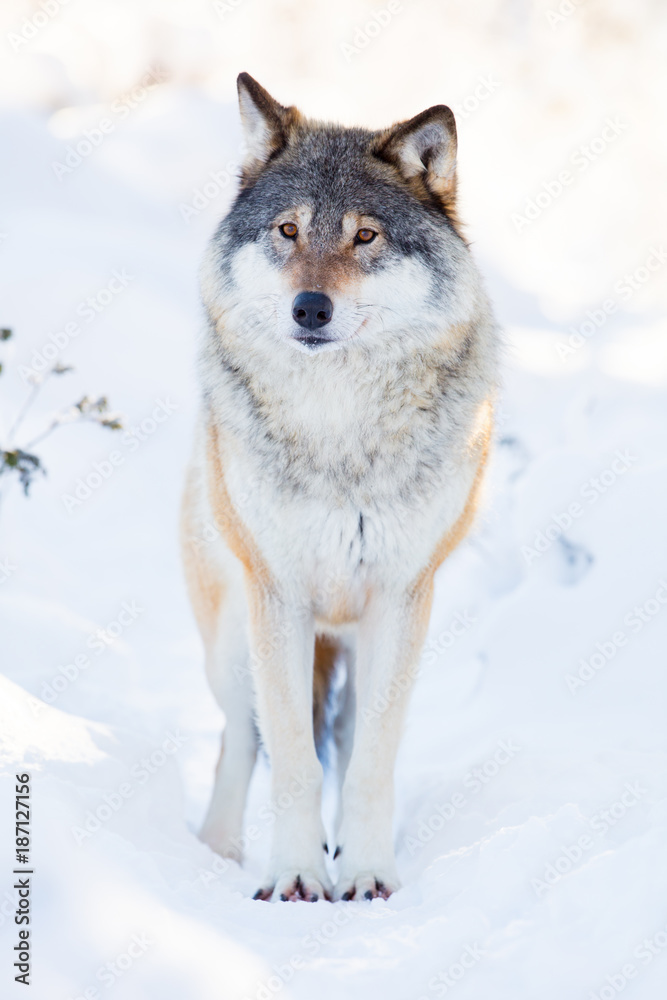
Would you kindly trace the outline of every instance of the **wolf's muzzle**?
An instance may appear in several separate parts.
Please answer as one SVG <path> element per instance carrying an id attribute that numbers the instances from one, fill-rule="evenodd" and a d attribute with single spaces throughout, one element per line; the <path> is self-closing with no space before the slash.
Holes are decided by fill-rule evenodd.
<path id="1" fill-rule="evenodd" d="M 301 292 L 294 300 L 292 307 L 292 316 L 296 323 L 306 331 L 311 331 L 310 335 L 297 335 L 297 339 L 309 344 L 315 344 L 329 339 L 326 335 L 313 332 L 320 329 L 330 322 L 333 312 L 333 303 L 326 294 L 315 292 Z"/>

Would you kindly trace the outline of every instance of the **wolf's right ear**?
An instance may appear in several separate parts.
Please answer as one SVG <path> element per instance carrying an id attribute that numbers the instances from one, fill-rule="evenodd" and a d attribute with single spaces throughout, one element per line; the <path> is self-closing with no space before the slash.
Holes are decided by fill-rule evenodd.
<path id="1" fill-rule="evenodd" d="M 446 211 L 454 213 L 456 192 L 456 169 L 457 137 L 455 119 L 451 109 L 443 105 L 437 105 L 404 122 L 397 124 L 380 135 L 376 154 L 396 167 L 407 181 L 413 184 L 417 193 L 424 190 L 438 199 Z"/>
<path id="2" fill-rule="evenodd" d="M 246 147 L 242 171 L 243 181 L 247 182 L 255 178 L 275 152 L 285 145 L 290 127 L 298 113 L 294 107 L 287 108 L 281 105 L 247 73 L 242 72 L 237 79 L 240 112 Z"/>

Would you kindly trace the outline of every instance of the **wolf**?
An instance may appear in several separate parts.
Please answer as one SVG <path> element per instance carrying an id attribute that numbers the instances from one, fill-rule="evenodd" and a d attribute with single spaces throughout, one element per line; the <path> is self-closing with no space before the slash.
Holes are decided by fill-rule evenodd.
<path id="1" fill-rule="evenodd" d="M 400 887 L 392 840 L 394 765 L 409 696 L 429 620 L 435 571 L 471 528 L 488 457 L 498 376 L 499 332 L 456 213 L 456 125 L 450 108 L 438 105 L 386 129 L 368 130 L 309 120 L 293 106 L 282 106 L 247 73 L 237 78 L 245 151 L 236 198 L 211 240 L 202 266 L 201 287 L 206 320 L 200 353 L 201 410 L 183 500 L 183 557 L 191 601 L 204 644 L 207 677 L 227 720 L 211 799 L 200 837 L 221 855 L 241 859 L 243 808 L 261 740 L 270 760 L 272 841 L 268 868 L 255 899 L 292 900 L 385 898 Z M 329 846 L 321 815 L 322 765 L 318 748 L 328 713 L 336 751 L 340 803 L 332 847 L 338 871 L 334 890 L 325 861 Z"/>

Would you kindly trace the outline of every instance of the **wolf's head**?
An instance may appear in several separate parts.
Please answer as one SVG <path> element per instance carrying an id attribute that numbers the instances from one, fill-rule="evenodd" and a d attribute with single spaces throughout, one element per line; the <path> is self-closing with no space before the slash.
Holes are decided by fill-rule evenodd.
<path id="1" fill-rule="evenodd" d="M 279 105 L 248 73 L 238 77 L 239 100 L 246 145 L 239 195 L 214 236 L 203 274 L 203 294 L 212 322 L 227 337 L 251 349 L 296 348 L 311 355 L 361 343 L 370 349 L 409 338 L 425 346 L 454 326 L 468 321 L 475 296 L 475 272 L 455 217 L 457 127 L 450 109 L 439 104 L 408 120 L 380 132 L 307 121 L 296 108 Z"/>

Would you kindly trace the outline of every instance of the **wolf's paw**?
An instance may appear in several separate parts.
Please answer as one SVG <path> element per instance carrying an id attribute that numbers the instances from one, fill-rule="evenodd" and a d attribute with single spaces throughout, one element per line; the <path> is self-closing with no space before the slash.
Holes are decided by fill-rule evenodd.
<path id="1" fill-rule="evenodd" d="M 374 872 L 362 871 L 352 875 L 342 873 L 337 883 L 335 896 L 336 900 L 355 900 L 359 901 L 377 898 L 387 899 L 390 895 L 401 887 L 400 881 L 394 871 L 378 871 Z"/>
<path id="2" fill-rule="evenodd" d="M 333 893 L 332 886 L 324 870 L 315 870 L 302 868 L 297 871 L 293 869 L 283 872 L 276 880 L 268 879 L 269 885 L 258 890 L 253 899 L 280 901 L 299 901 L 316 902 L 321 899 L 331 900 Z"/>

